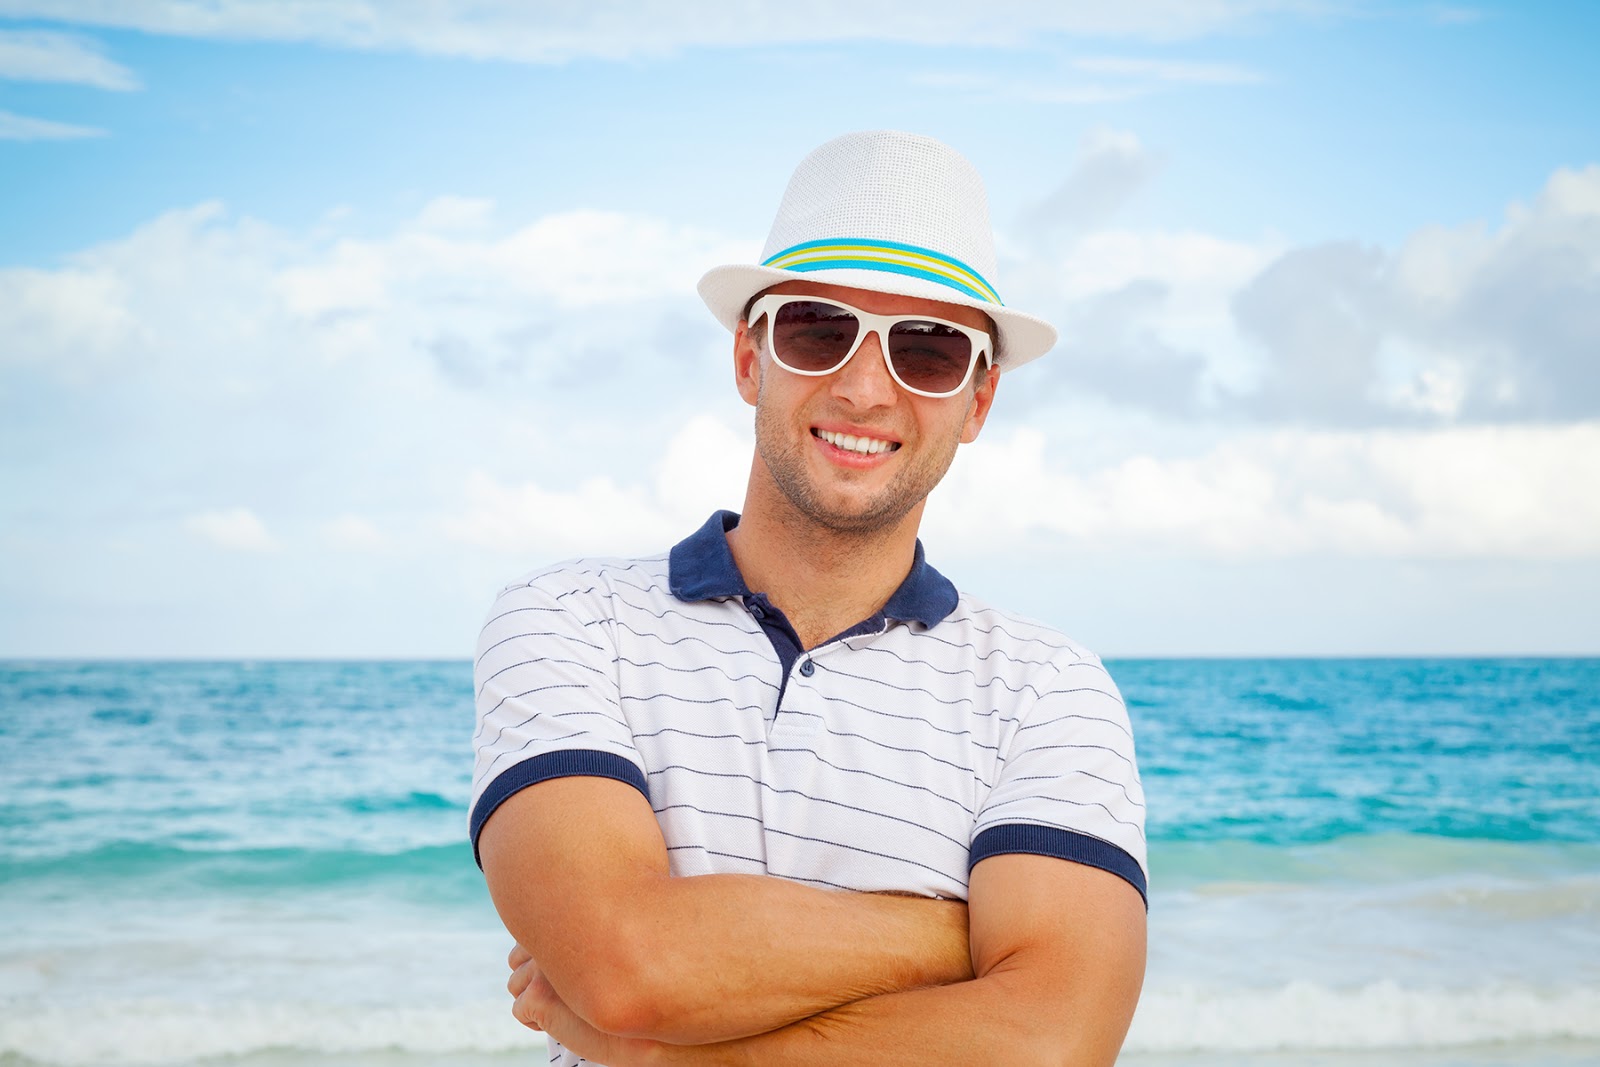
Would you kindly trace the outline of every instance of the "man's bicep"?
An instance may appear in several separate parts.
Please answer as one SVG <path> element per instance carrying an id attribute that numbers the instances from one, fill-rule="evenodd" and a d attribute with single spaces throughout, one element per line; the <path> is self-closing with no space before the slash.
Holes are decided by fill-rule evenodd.
<path id="1" fill-rule="evenodd" d="M 1016 981 L 1019 994 L 1017 1009 L 1038 1014 L 1022 1024 L 1059 1027 L 1062 1046 L 1076 1052 L 1067 1062 L 1112 1064 L 1130 1023 L 1143 981 L 1146 947 L 1146 913 L 1143 898 L 1133 885 L 1110 871 L 1053 857 L 1027 854 L 1004 854 L 989 857 L 975 865 L 970 880 L 969 915 L 974 966 L 979 977 L 1004 975 Z"/>
<path id="2" fill-rule="evenodd" d="M 576 566 L 560 565 L 502 589 L 481 629 L 474 666 L 476 763 L 469 829 L 477 855 L 512 933 L 538 940 L 560 929 L 569 907 L 608 907 L 622 875 L 667 874 L 667 852 L 650 803 L 649 779 L 622 702 L 611 587 L 603 572 Z M 491 872 L 484 849 L 493 840 L 497 869 Z M 540 917 L 533 929 L 528 916 Z"/>
<path id="3" fill-rule="evenodd" d="M 632 905 L 639 903 L 640 886 L 669 874 L 666 846 L 650 805 L 635 786 L 605 777 L 571 776 L 546 779 L 521 790 L 503 801 L 485 821 L 478 839 L 479 853 L 491 896 L 508 930 L 534 957 L 557 990 L 568 993 L 574 976 L 584 973 L 615 974 L 621 982 L 633 961 L 616 951 L 629 941 L 618 925 L 643 918 Z"/>
<path id="4" fill-rule="evenodd" d="M 1086 654 L 1064 666 L 1056 687 L 1037 698 L 1006 749 L 1004 767 L 977 814 L 970 856 L 975 865 L 989 857 L 1006 854 L 1036 854 L 1101 869 L 1125 879 L 1142 897 L 1147 887 L 1144 796 L 1138 772 L 1131 725 L 1119 690 L 1097 660 Z"/>
<path id="5" fill-rule="evenodd" d="M 584 587 L 583 577 L 553 572 L 507 588 L 498 597 L 482 629 L 474 669 L 477 724 L 473 740 L 476 757 L 469 829 L 476 849 L 484 824 L 510 797 L 541 781 L 574 776 L 612 778 L 645 792 L 648 786 L 625 713 L 614 666 L 617 655 L 597 587 Z"/>

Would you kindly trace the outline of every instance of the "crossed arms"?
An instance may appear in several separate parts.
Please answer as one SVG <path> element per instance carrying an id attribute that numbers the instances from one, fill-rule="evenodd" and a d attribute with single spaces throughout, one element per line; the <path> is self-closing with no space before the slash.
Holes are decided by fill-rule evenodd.
<path id="1" fill-rule="evenodd" d="M 653 813 L 638 790 L 607 778 L 571 777 L 541 781 L 506 800 L 483 827 L 478 848 L 494 903 L 520 949 L 512 955 L 515 1015 L 591 1061 L 615 1067 L 664 1064 L 904 1064 L 928 1067 L 946 1063 L 1110 1065 L 1132 1017 L 1145 969 L 1145 912 L 1140 894 L 1121 878 L 1095 868 L 1043 856 L 997 854 L 972 869 L 968 903 L 822 890 L 771 877 L 734 875 L 670 877 L 666 847 Z"/>

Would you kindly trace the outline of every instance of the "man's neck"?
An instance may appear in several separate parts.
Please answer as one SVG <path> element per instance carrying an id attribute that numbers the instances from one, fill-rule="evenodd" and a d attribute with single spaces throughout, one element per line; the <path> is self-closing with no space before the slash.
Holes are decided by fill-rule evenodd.
<path id="1" fill-rule="evenodd" d="M 789 506 L 770 506 L 751 493 L 737 527 L 727 534 L 729 547 L 747 587 L 764 594 L 788 617 L 804 647 L 810 649 L 878 612 L 906 578 L 914 561 L 917 529 L 922 509 L 920 504 L 892 527 L 859 533 L 824 528 Z"/>

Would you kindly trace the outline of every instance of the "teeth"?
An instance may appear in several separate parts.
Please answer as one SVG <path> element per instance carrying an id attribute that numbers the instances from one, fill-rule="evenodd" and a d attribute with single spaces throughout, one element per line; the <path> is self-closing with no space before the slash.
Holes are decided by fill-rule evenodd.
<path id="1" fill-rule="evenodd" d="M 874 454 L 893 450 L 899 446 L 895 443 L 866 437 L 860 437 L 823 430 L 816 430 L 817 436 L 839 448 L 866 454 Z"/>

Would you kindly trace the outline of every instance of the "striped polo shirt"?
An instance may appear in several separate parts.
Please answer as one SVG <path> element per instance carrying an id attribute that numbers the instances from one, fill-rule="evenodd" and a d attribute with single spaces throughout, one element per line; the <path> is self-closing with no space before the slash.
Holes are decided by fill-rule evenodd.
<path id="1" fill-rule="evenodd" d="M 1117 688 L 1098 658 L 1048 627 L 999 611 L 961 593 L 924 560 L 920 542 L 908 577 L 879 613 L 813 649 L 802 649 L 793 629 L 766 597 L 747 588 L 723 536 L 739 517 L 721 511 L 668 554 L 641 559 L 579 559 L 537 572 L 501 591 L 484 626 L 476 658 L 476 764 L 470 827 L 475 850 L 483 823 L 501 802 L 531 784 L 570 775 L 610 777 L 637 788 L 651 804 L 664 834 L 673 875 L 748 872 L 846 890 L 892 890 L 965 900 L 970 867 L 996 853 L 1038 853 L 1106 869 L 1147 893 L 1144 805 L 1128 716 Z"/>

